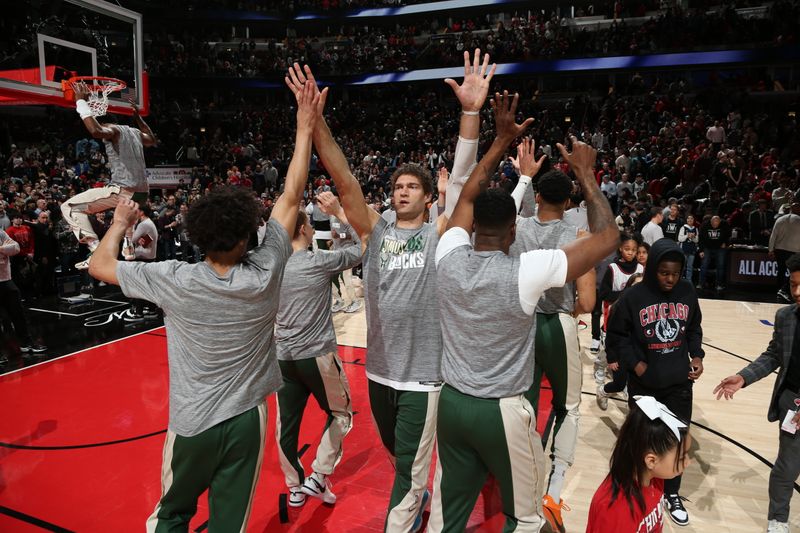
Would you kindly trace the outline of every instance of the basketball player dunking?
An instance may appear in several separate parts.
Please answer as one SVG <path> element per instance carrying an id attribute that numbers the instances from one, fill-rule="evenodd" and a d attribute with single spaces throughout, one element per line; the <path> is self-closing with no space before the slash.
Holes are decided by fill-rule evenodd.
<path id="1" fill-rule="evenodd" d="M 91 254 L 95 251 L 99 244 L 99 240 L 89 220 L 88 215 L 115 208 L 120 198 L 131 199 L 140 204 L 146 201 L 148 193 L 143 147 L 154 146 L 157 141 L 155 135 L 139 114 L 139 108 L 131 102 L 138 128 L 114 124 L 101 124 L 91 112 L 86 101 L 90 91 L 84 82 L 72 84 L 76 100 L 76 108 L 87 129 L 94 138 L 103 139 L 111 172 L 111 181 L 106 187 L 92 188 L 74 196 L 63 203 L 61 209 L 65 219 L 70 225 L 79 241 L 87 245 Z M 133 259 L 133 251 L 130 234 L 126 236 L 123 251 L 126 259 Z M 90 257 L 75 266 L 82 270 L 88 269 Z"/>

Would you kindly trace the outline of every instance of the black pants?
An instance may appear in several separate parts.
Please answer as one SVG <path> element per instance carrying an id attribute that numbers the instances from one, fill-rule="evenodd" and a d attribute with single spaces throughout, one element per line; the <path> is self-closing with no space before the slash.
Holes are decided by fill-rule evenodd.
<path id="1" fill-rule="evenodd" d="M 688 380 L 684 383 L 661 389 L 650 389 L 645 387 L 633 376 L 628 384 L 629 398 L 629 405 L 632 410 L 635 405 L 635 401 L 634 396 L 638 395 L 651 396 L 663 404 L 675 414 L 681 420 L 689 424 L 691 420 L 693 395 L 693 382 Z M 670 480 L 665 480 L 664 485 L 664 491 L 666 495 L 675 494 L 679 493 L 682 475 Z"/>
<path id="2" fill-rule="evenodd" d="M 789 293 L 789 281 L 787 275 L 786 261 L 793 255 L 793 252 L 779 249 L 774 249 L 775 255 L 778 265 L 778 290 L 782 290 Z"/>
<path id="3" fill-rule="evenodd" d="M 13 325 L 18 341 L 24 344 L 30 343 L 31 339 L 22 305 L 20 291 L 12 280 L 9 280 L 0 282 L 0 305 L 2 305 L 8 314 Z"/>
<path id="4" fill-rule="evenodd" d="M 599 291 L 596 291 L 596 303 L 591 315 L 591 334 L 593 340 L 600 340 L 601 336 L 601 327 L 600 323 L 602 315 L 602 301 L 599 295 Z"/>
<path id="5" fill-rule="evenodd" d="M 624 390 L 628 380 L 628 369 L 621 367 L 617 370 L 612 372 L 612 382 L 604 384 L 604 391 L 608 394 L 618 393 Z"/>

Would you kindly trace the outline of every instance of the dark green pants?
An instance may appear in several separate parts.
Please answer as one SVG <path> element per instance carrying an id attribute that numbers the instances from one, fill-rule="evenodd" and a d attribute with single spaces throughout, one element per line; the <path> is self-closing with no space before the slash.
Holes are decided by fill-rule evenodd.
<path id="1" fill-rule="evenodd" d="M 395 474 L 385 526 L 387 532 L 406 533 L 410 531 L 417 513 L 419 503 L 427 487 L 432 453 L 434 445 L 439 391 L 431 392 L 423 392 L 399 390 L 368 380 L 369 392 L 372 415 L 384 446 L 394 459 L 395 467 Z"/>
<path id="2" fill-rule="evenodd" d="M 576 319 L 566 313 L 549 314 L 537 313 L 534 380 L 531 388 L 525 395 L 531 404 L 537 417 L 542 376 L 546 374 L 552 390 L 552 406 L 555 417 L 552 445 L 552 459 L 568 467 L 573 464 L 579 428 L 582 379 L 582 369 Z"/>
<path id="3" fill-rule="evenodd" d="M 538 532 L 544 523 L 541 510 L 544 457 L 540 438 L 536 431 L 535 418 L 530 404 L 523 395 L 498 399 L 481 399 L 464 394 L 445 384 L 440 396 L 437 429 L 438 458 L 432 507 L 427 532 L 432 533 L 445 532 L 460 533 L 464 531 L 471 512 L 489 473 L 493 475 L 499 484 L 506 523 L 503 531 Z"/>
<path id="4" fill-rule="evenodd" d="M 147 519 L 146 530 L 150 533 L 187 532 L 190 520 L 196 512 L 198 498 L 207 488 L 209 503 L 209 531 L 243 531 L 248 520 L 252 501 L 263 457 L 267 419 L 266 401 L 193 437 L 182 437 L 169 430 L 164 445 L 162 469 L 162 496 L 152 515 Z"/>
<path id="5" fill-rule="evenodd" d="M 284 383 L 277 393 L 277 405 L 279 413 L 276 428 L 280 463 L 284 474 L 287 487 L 295 487 L 302 484 L 305 474 L 302 463 L 298 456 L 298 443 L 301 421 L 309 396 L 313 395 L 321 409 L 327 414 L 325 426 L 312 467 L 313 471 L 330 476 L 343 455 L 342 441 L 352 427 L 353 414 L 348 381 L 338 357 L 334 352 L 323 356 L 295 361 L 279 361 Z"/>

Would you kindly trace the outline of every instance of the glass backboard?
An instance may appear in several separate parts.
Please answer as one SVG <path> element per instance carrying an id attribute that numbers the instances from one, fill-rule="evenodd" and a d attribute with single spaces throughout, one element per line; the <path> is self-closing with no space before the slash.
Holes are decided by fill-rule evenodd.
<path id="1" fill-rule="evenodd" d="M 123 99 L 130 96 L 146 111 L 149 102 L 146 75 L 143 71 L 142 44 L 142 19 L 140 14 L 101 0 L 36 0 L 12 3 L 5 7 L 0 36 L 0 79 L 0 104 L 49 104 L 72 106 L 73 102 L 65 100 L 61 82 L 73 76 L 100 76 L 122 79 L 127 85 L 127 89 L 109 96 L 109 112 L 130 114 L 130 107 Z"/>

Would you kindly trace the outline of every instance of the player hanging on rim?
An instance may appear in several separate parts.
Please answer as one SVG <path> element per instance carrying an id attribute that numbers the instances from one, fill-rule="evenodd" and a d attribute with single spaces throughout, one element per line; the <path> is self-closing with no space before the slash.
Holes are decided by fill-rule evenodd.
<path id="1" fill-rule="evenodd" d="M 401 166 L 391 178 L 396 221 L 388 222 L 368 206 L 359 184 L 352 174 L 347 160 L 332 136 L 323 117 L 318 117 L 314 133 L 314 144 L 323 162 L 333 178 L 348 220 L 362 241 L 365 251 L 363 264 L 367 321 L 367 372 L 371 410 L 383 444 L 394 460 L 395 474 L 385 526 L 386 531 L 402 533 L 419 530 L 422 524 L 422 514 L 430 497 L 426 488 L 434 441 L 439 391 L 442 385 L 441 364 L 442 347 L 438 308 L 431 300 L 436 291 L 435 252 L 439 237 L 446 225 L 449 207 L 434 223 L 425 223 L 433 191 L 432 179 L 427 170 L 415 165 Z M 479 134 L 479 113 L 485 101 L 495 66 L 489 67 L 489 57 L 476 50 L 473 63 L 465 52 L 465 77 L 462 85 L 446 79 L 463 107 L 453 172 L 446 194 L 446 204 L 453 205 L 475 159 Z M 309 68 L 303 72 L 296 63 L 286 79 L 297 93 L 306 80 L 315 81 Z"/>
<path id="2" fill-rule="evenodd" d="M 156 137 L 140 115 L 138 106 L 130 100 L 138 128 L 115 124 L 98 122 L 86 101 L 90 91 L 84 81 L 72 84 L 76 100 L 76 108 L 87 129 L 94 138 L 103 139 L 111 172 L 111 181 L 106 187 L 89 189 L 72 197 L 62 204 L 61 208 L 64 218 L 70 225 L 79 241 L 87 245 L 91 254 L 96 250 L 100 241 L 89 220 L 88 215 L 114 208 L 121 198 L 127 198 L 141 204 L 147 200 L 149 188 L 147 183 L 143 148 L 153 146 L 157 143 Z M 123 253 L 126 259 L 133 259 L 132 227 L 124 238 Z M 81 270 L 86 270 L 92 255 L 74 266 Z"/>

